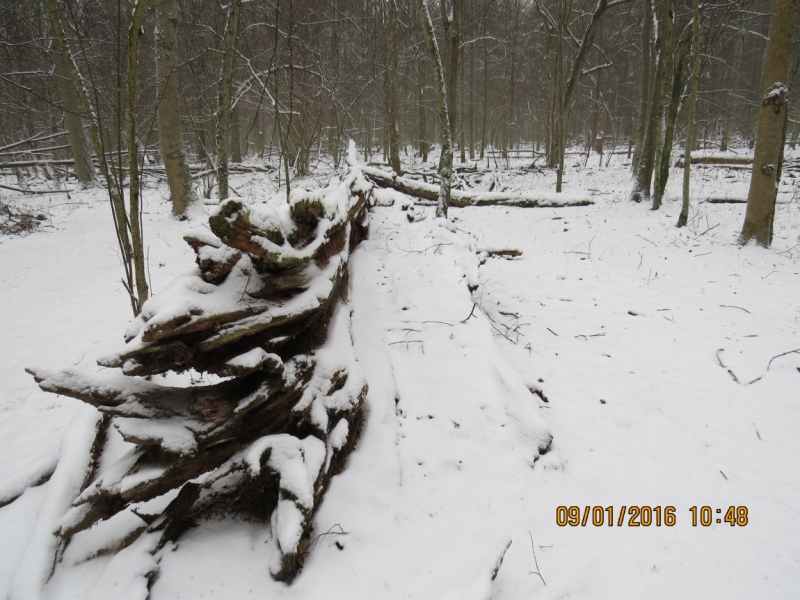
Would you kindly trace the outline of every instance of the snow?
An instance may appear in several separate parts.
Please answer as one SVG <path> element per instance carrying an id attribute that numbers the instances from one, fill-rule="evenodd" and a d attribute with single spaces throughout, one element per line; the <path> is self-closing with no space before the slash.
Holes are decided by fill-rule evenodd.
<path id="1" fill-rule="evenodd" d="M 590 194 L 594 205 L 578 208 L 471 207 L 451 210 L 448 224 L 394 191 L 378 191 L 370 218 L 370 238 L 351 256 L 349 303 L 335 314 L 328 343 L 316 351 L 315 391 L 302 402 L 350 402 L 346 386 L 367 380 L 369 387 L 363 433 L 343 472 L 333 478 L 313 521 L 312 545 L 303 570 L 291 587 L 272 581 L 269 567 L 299 539 L 312 473 L 329 467 L 329 457 L 352 425 L 344 419 L 325 424 L 317 407 L 314 428 L 329 431 L 326 443 L 312 436 L 259 442 L 275 461 L 287 492 L 269 525 L 224 516 L 201 524 L 153 554 L 157 534 L 145 534 L 113 557 L 106 553 L 144 523 L 129 510 L 76 535 L 62 554 L 52 530 L 72 519 L 98 412 L 77 401 L 43 393 L 23 368 L 38 365 L 68 365 L 84 370 L 119 345 L 130 311 L 120 277 L 107 201 L 98 190 L 37 197 L 51 213 L 51 227 L 23 238 L 0 239 L 0 325 L 5 334 L 0 371 L 0 499 L 16 499 L 0 509 L 0 597 L 57 599 L 112 598 L 389 598 L 535 598 L 797 598 L 800 594 L 800 520 L 795 509 L 800 487 L 800 407 L 797 402 L 800 354 L 777 355 L 799 348 L 800 309 L 797 304 L 800 215 L 792 178 L 782 183 L 772 249 L 736 244 L 746 206 L 698 202 L 709 197 L 746 197 L 749 173 L 726 167 L 693 169 L 693 205 L 688 229 L 676 230 L 681 172 L 675 170 L 661 211 L 627 202 L 629 169 L 615 156 L 609 168 L 568 164 L 566 193 Z M 175 277 L 194 269 L 194 254 L 181 239 L 208 216 L 200 205 L 185 224 L 171 218 L 164 188 L 147 187 L 145 193 L 145 226 L 156 302 Z M 676 506 L 675 527 L 558 527 L 555 508 L 563 506 Z M 691 526 L 690 506 L 748 506 L 748 526 Z M 554 175 L 548 173 L 498 174 L 499 183 L 532 195 L 553 190 Z M 124 474 L 136 457 L 114 428 L 118 465 L 102 465 L 104 485 L 124 485 L 113 473 Z M 259 175 L 236 177 L 232 184 L 251 202 L 275 191 Z M 513 539 L 494 583 L 486 576 L 498 539 Z M 480 260 L 479 249 L 521 249 L 521 258 Z M 346 385 L 329 397 L 331 375 L 347 367 Z M 157 514 L 171 498 L 161 497 L 137 508 L 143 514 Z M 277 191 L 265 206 L 287 206 Z M 253 448 L 251 468 L 261 468 L 260 457 Z M 180 443 L 172 428 L 161 438 Z M 251 365 L 259 357 L 247 354 L 241 364 Z M 244 281 L 228 297 L 240 298 Z M 355 350 L 344 352 L 351 335 Z"/>

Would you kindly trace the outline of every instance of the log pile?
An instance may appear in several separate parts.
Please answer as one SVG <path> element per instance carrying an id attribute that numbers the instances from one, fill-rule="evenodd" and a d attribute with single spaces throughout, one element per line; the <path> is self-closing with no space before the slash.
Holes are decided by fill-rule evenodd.
<path id="1" fill-rule="evenodd" d="M 28 368 L 43 390 L 76 398 L 94 406 L 104 413 L 106 426 L 98 435 L 94 477 L 61 521 L 56 534 L 65 539 L 124 510 L 131 510 L 144 521 L 141 531 L 161 532 L 159 547 L 178 536 L 201 517 L 224 512 L 272 522 L 272 576 L 289 583 L 297 573 L 308 550 L 313 516 L 332 476 L 340 472 L 360 430 L 367 386 L 353 355 L 349 330 L 349 309 L 345 304 L 350 251 L 365 237 L 371 186 L 355 165 L 339 185 L 311 192 L 294 191 L 289 203 L 275 208 L 250 206 L 238 199 L 226 200 L 209 219 L 209 227 L 184 237 L 196 254 L 197 268 L 173 281 L 164 292 L 149 300 L 127 331 L 124 348 L 99 362 L 106 370 Z M 215 384 L 177 387 L 158 384 L 154 375 L 191 370 L 220 377 Z M 137 512 L 137 504 L 180 490 L 161 514 Z M 117 432 L 128 444 L 125 453 L 105 440 Z"/>

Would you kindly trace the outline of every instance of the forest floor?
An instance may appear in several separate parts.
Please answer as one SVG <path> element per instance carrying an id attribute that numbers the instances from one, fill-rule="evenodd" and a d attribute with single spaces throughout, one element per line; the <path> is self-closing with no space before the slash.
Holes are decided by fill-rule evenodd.
<path id="1" fill-rule="evenodd" d="M 800 266 L 800 181 L 786 177 L 779 198 L 772 249 L 737 245 L 745 205 L 705 203 L 708 198 L 746 198 L 750 172 L 728 168 L 695 168 L 689 227 L 677 229 L 681 170 L 673 170 L 665 205 L 658 211 L 629 201 L 630 175 L 622 155 L 603 168 L 574 157 L 567 171 L 565 192 L 589 192 L 595 205 L 557 209 L 494 207 L 451 209 L 449 230 L 431 218 L 432 207 L 412 206 L 397 192 L 383 194 L 396 204 L 371 210 L 370 237 L 352 255 L 349 296 L 355 351 L 370 384 L 366 429 L 344 472 L 334 479 L 314 522 L 317 539 L 298 579 L 290 586 L 274 582 L 267 571 L 269 526 L 225 517 L 200 524 L 158 554 L 159 570 L 148 591 L 133 545 L 115 558 L 93 555 L 110 528 L 95 527 L 68 545 L 42 597 L 50 599 L 121 598 L 163 600 L 182 598 L 439 598 L 448 591 L 464 589 L 506 536 L 513 540 L 491 591 L 495 600 L 527 598 L 800 598 L 800 434 L 800 352 Z M 45 217 L 38 231 L 25 236 L 0 236 L 0 502 L 0 590 L 3 599 L 12 585 L 48 497 L 48 477 L 58 463 L 62 436 L 78 411 L 94 410 L 71 399 L 44 394 L 24 370 L 28 365 L 93 367 L 97 358 L 118 347 L 130 316 L 108 203 L 99 189 L 24 196 L 3 190 L 2 201 L 34 208 Z M 206 217 L 211 205 L 195 205 L 187 222 L 171 217 L 165 183 L 151 180 L 144 191 L 145 239 L 154 294 L 195 263 L 181 235 Z M 466 183 L 480 189 L 554 190 L 554 172 L 524 170 L 529 158 L 466 176 Z M 235 191 L 249 202 L 286 201 L 265 173 L 234 176 Z M 557 507 L 613 507 L 613 527 L 603 509 L 604 525 L 558 526 Z M 619 512 L 630 506 L 660 508 L 662 525 L 635 526 Z M 747 525 L 721 522 L 730 506 L 747 508 Z M 711 524 L 693 526 L 690 507 L 712 507 Z M 324 186 L 334 173 L 323 168 L 295 186 Z M 521 249 L 521 258 L 475 257 L 480 250 Z M 532 448 L 551 436 L 549 451 L 534 462 Z M 675 507 L 675 525 L 667 528 L 663 511 Z"/>

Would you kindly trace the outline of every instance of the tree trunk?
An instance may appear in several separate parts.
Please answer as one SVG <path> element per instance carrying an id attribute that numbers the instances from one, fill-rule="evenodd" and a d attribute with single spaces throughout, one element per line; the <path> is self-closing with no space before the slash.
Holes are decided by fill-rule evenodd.
<path id="1" fill-rule="evenodd" d="M 178 64 L 177 43 L 177 27 L 178 5 L 177 0 L 160 0 L 156 5 L 156 23 L 155 42 L 157 75 L 159 96 L 157 112 L 158 124 L 163 160 L 172 202 L 172 210 L 174 215 L 183 215 L 188 205 L 195 201 L 196 197 L 193 190 L 191 177 L 183 142 L 179 108 L 179 85 L 177 71 Z"/>
<path id="2" fill-rule="evenodd" d="M 399 100 L 398 33 L 398 13 L 396 0 L 389 0 L 390 28 L 390 56 L 389 79 L 389 163 L 396 174 L 402 175 L 402 169 L 400 161 L 398 116 L 399 108 Z"/>
<path id="3" fill-rule="evenodd" d="M 241 112 L 238 103 L 233 107 L 231 114 L 230 133 L 230 158 L 232 163 L 239 164 L 242 162 L 242 151 L 241 128 Z"/>
<path id="4" fill-rule="evenodd" d="M 238 29 L 241 0 L 231 0 L 228 10 L 223 40 L 223 56 L 220 74 L 218 92 L 217 121 L 216 142 L 218 191 L 220 200 L 227 199 L 229 194 L 228 181 L 228 144 L 231 116 L 232 78 L 235 55 L 235 47 L 238 35 Z"/>
<path id="5" fill-rule="evenodd" d="M 692 59 L 691 81 L 690 85 L 691 89 L 687 109 L 687 130 L 684 148 L 684 156 L 685 166 L 684 170 L 682 207 L 676 227 L 686 226 L 688 219 L 691 165 L 691 153 L 695 143 L 696 135 L 696 110 L 700 70 L 700 49 L 701 45 L 700 30 L 700 17 L 699 0 L 693 0 L 692 44 L 693 48 Z"/>
<path id="6" fill-rule="evenodd" d="M 423 59 L 420 57 L 417 62 L 418 72 L 418 86 L 417 84 L 418 96 L 419 124 L 419 154 L 423 162 L 427 162 L 428 158 L 427 129 L 426 108 L 424 103 L 425 99 L 425 85 L 426 87 Z"/>
<path id="7" fill-rule="evenodd" d="M 447 0 L 441 0 L 440 4 L 442 20 L 444 28 L 448 62 L 446 92 L 447 90 L 447 104 L 449 119 L 451 141 L 455 139 L 458 119 L 458 100 L 457 96 L 458 88 L 459 50 L 461 41 L 460 18 L 461 0 L 451 0 L 452 12 L 449 16 L 447 12 Z"/>
<path id="8" fill-rule="evenodd" d="M 683 69 L 691 38 L 691 27 L 687 27 L 682 36 L 675 54 L 670 102 L 667 113 L 665 131 L 656 180 L 654 198 L 658 198 L 659 206 L 662 201 L 669 176 L 671 165 L 671 156 L 674 137 L 674 133 L 683 87 Z"/>
<path id="9" fill-rule="evenodd" d="M 775 0 L 762 76 L 761 88 L 763 97 L 759 115 L 753 168 L 750 184 L 746 213 L 740 240 L 743 245 L 753 239 L 760 245 L 768 247 L 772 242 L 775 205 L 781 170 L 782 149 L 788 112 L 788 90 L 791 61 L 790 57 L 794 23 L 800 3 L 796 0 Z"/>
<path id="10" fill-rule="evenodd" d="M 644 0 L 645 9 L 642 30 L 642 77 L 640 91 L 639 113 L 636 138 L 632 165 L 632 169 L 635 174 L 638 170 L 639 162 L 644 141 L 648 118 L 648 111 L 650 94 L 651 72 L 652 19 L 652 0 Z"/>
<path id="11" fill-rule="evenodd" d="M 80 102 L 71 77 L 66 59 L 62 51 L 55 49 L 55 73 L 58 79 L 59 91 L 64 113 L 64 121 L 68 134 L 70 148 L 74 161 L 74 172 L 77 179 L 85 188 L 95 182 L 95 172 L 91 160 L 89 148 L 80 115 Z"/>
<path id="12" fill-rule="evenodd" d="M 129 31 L 127 52 L 128 66 L 126 82 L 126 133 L 128 152 L 129 182 L 129 215 L 133 252 L 133 262 L 135 277 L 137 305 L 136 314 L 140 312 L 142 306 L 149 296 L 144 257 L 140 202 L 141 198 L 138 145 L 136 134 L 136 97 L 138 66 L 138 49 L 142 23 L 149 0 L 136 0 L 134 7 L 132 20 Z"/>
<path id="13" fill-rule="evenodd" d="M 654 118 L 656 131 L 655 142 L 655 154 L 652 169 L 655 168 L 655 177 L 654 186 L 655 190 L 659 190 L 662 173 L 660 169 L 661 157 L 663 150 L 663 143 L 665 136 L 665 109 L 667 105 L 668 90 L 667 83 L 673 69 L 673 44 L 674 10 L 672 0 L 665 0 L 664 12 L 661 50 L 656 88 L 657 97 L 654 102 L 655 112 Z M 656 210 L 660 208 L 662 196 L 657 191 L 653 196 L 652 210 Z"/>
<path id="14" fill-rule="evenodd" d="M 453 155 L 450 123 L 447 102 L 447 91 L 445 85 L 441 60 L 432 22 L 425 0 L 417 0 L 418 13 L 426 40 L 434 72 L 434 81 L 436 86 L 439 123 L 442 141 L 442 145 L 438 171 L 441 182 L 436 211 L 436 217 L 447 217 L 451 188 Z"/>
<path id="15" fill-rule="evenodd" d="M 631 199 L 637 202 L 650 198 L 650 191 L 652 179 L 657 138 L 657 129 L 661 120 L 661 113 L 659 109 L 663 107 L 665 75 L 664 71 L 666 54 L 665 49 L 665 36 L 663 31 L 659 31 L 656 42 L 656 67 L 652 90 L 650 94 L 643 140 L 638 158 L 639 162 L 635 173 L 633 189 L 631 195 Z M 651 18 L 655 18 L 654 12 Z"/>

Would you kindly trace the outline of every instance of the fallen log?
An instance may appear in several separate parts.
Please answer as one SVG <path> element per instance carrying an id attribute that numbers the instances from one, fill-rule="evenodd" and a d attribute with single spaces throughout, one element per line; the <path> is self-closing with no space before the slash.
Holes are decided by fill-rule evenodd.
<path id="1" fill-rule="evenodd" d="M 451 193 L 450 206 L 458 207 L 500 205 L 528 208 L 540 207 L 545 208 L 581 206 L 587 206 L 593 204 L 588 195 L 582 194 L 567 194 L 551 192 L 532 192 L 520 194 L 497 192 L 485 192 L 469 191 L 453 189 Z M 391 188 L 414 197 L 435 202 L 438 197 L 439 187 L 434 185 L 397 176 L 379 169 L 368 167 L 362 167 L 365 176 L 378 186 Z"/>
<path id="2" fill-rule="evenodd" d="M 752 165 L 753 161 L 753 156 L 730 156 L 708 155 L 706 156 L 692 156 L 691 163 L 694 165 Z M 680 168 L 684 168 L 684 157 L 680 156 L 675 164 L 675 167 Z"/>
<path id="3" fill-rule="evenodd" d="M 43 391 L 73 397 L 100 409 L 107 424 L 98 435 L 99 453 L 89 482 L 59 523 L 56 534 L 65 539 L 126 510 L 146 523 L 124 542 L 127 546 L 145 531 L 160 532 L 159 548 L 211 513 L 226 512 L 272 523 L 270 570 L 275 579 L 290 582 L 297 574 L 307 553 L 313 517 L 332 476 L 340 472 L 359 435 L 367 383 L 353 356 L 346 296 L 349 254 L 366 234 L 366 213 L 372 189 L 356 164 L 337 186 L 310 192 L 296 191 L 288 203 L 272 210 L 251 206 L 238 199 L 229 199 L 209 218 L 210 232 L 203 228 L 185 237 L 197 256 L 197 268 L 173 281 L 161 294 L 150 299 L 128 329 L 125 346 L 99 363 L 114 370 L 28 368 Z M 166 386 L 149 379 L 150 375 L 190 370 L 230 378 L 210 385 Z M 160 514 L 138 513 L 134 505 L 178 491 L 177 495 Z M 115 436 L 133 446 L 122 454 L 118 444 L 105 441 Z"/>

